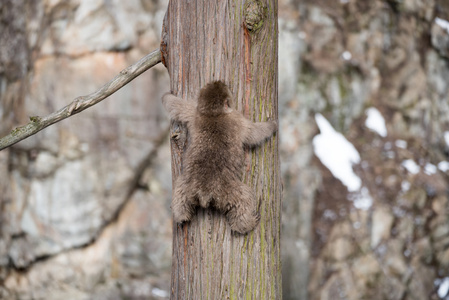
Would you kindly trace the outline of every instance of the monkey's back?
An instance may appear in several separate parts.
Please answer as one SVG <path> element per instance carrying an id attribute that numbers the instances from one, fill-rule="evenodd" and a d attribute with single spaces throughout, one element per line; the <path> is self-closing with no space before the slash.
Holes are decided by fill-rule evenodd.
<path id="1" fill-rule="evenodd" d="M 212 117 L 197 114 L 191 128 L 191 142 L 187 150 L 186 157 L 186 162 L 184 171 L 200 194 L 219 195 L 232 188 L 233 182 L 241 180 L 244 157 L 243 145 L 241 141 L 240 132 L 240 120 L 234 112 Z"/>

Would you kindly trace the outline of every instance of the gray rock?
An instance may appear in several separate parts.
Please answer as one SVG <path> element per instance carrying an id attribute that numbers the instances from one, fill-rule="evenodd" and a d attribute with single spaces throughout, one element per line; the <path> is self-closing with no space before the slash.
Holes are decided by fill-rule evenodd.
<path id="1" fill-rule="evenodd" d="M 449 58 L 449 33 L 447 29 L 443 27 L 436 21 L 432 22 L 431 37 L 432 46 L 436 48 L 440 55 L 445 56 L 443 57 Z M 441 19 L 437 19 L 444 22 L 445 20 Z"/>
<path id="2" fill-rule="evenodd" d="M 393 225 L 394 218 L 392 214 L 387 207 L 377 207 L 373 214 L 372 220 L 371 241 L 371 247 L 376 248 L 382 240 L 387 240 L 390 236 L 392 223 Z"/>

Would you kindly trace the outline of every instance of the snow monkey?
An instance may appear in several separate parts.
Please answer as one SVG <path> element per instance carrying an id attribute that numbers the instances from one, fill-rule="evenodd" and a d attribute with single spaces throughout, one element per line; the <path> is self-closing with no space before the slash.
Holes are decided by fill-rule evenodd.
<path id="1" fill-rule="evenodd" d="M 190 140 L 185 153 L 183 168 L 180 175 L 175 182 L 173 191 L 172 208 L 174 220 L 179 223 L 191 220 L 198 205 L 204 208 L 213 207 L 225 215 L 233 231 L 244 234 L 254 229 L 260 220 L 257 203 L 253 190 L 242 182 L 244 162 L 244 147 L 256 147 L 272 136 L 277 129 L 277 122 L 271 121 L 254 123 L 247 119 L 239 112 L 231 108 L 232 102 L 232 96 L 229 88 L 221 81 L 215 81 L 208 84 L 200 90 L 197 103 L 180 99 L 168 93 L 163 96 L 162 101 L 171 119 L 186 124 L 190 136 Z"/>

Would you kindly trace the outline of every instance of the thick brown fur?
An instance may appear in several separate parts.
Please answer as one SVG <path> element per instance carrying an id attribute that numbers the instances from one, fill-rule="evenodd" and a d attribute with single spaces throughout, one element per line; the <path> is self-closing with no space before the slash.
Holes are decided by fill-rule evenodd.
<path id="1" fill-rule="evenodd" d="M 212 206 L 225 214 L 232 230 L 243 234 L 254 229 L 260 218 L 253 190 L 242 182 L 244 159 L 244 147 L 253 147 L 261 145 L 265 140 L 271 137 L 278 127 L 275 121 L 253 123 L 245 118 L 241 113 L 230 108 L 232 96 L 228 87 L 221 81 L 214 81 L 202 88 L 199 94 L 197 105 L 192 101 L 185 101 L 168 93 L 163 96 L 163 103 L 172 119 L 186 124 L 190 135 L 190 142 L 187 148 L 182 173 L 176 180 L 173 192 L 172 208 L 175 221 L 179 223 L 191 220 L 198 205 L 205 208 Z"/>

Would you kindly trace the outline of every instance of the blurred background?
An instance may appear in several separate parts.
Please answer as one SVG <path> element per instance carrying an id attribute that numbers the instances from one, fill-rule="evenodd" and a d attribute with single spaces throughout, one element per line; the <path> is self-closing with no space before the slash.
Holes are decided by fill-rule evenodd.
<path id="1" fill-rule="evenodd" d="M 279 0 L 279 96 L 281 155 L 284 192 L 282 222 L 283 291 L 285 299 L 396 299 L 449 299 L 449 189 L 449 1 L 442 0 Z M 167 116 L 160 104 L 161 95 L 170 89 L 165 67 L 158 65 L 100 104 L 51 127 L 0 153 L 0 299 L 167 299 L 170 282 L 171 252 L 171 174 Z M 158 47 L 167 0 L 38 0 L 0 0 L 0 136 L 27 122 L 29 116 L 46 115 L 64 106 L 77 96 L 93 92 L 124 68 Z"/>

